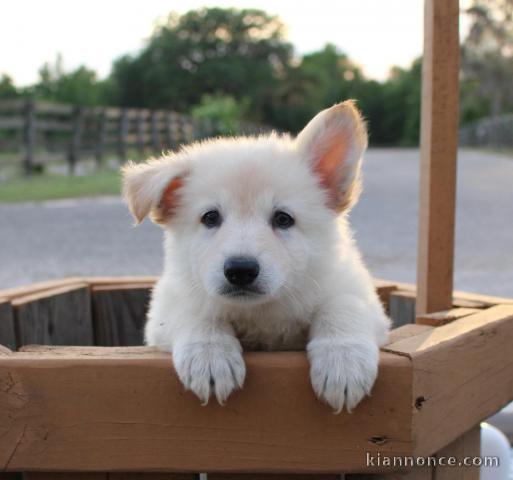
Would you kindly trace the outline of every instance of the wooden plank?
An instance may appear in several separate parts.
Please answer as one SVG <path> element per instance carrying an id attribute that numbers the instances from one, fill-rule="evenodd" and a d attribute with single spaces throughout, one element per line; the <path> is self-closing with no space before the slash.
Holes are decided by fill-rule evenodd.
<path id="1" fill-rule="evenodd" d="M 36 134 L 37 122 L 35 113 L 34 102 L 30 99 L 25 100 L 24 113 L 23 145 L 24 149 L 24 166 L 25 174 L 29 175 L 33 172 L 34 164 L 34 157 L 36 138 Z"/>
<path id="2" fill-rule="evenodd" d="M 65 278 L 57 279 L 41 282 L 34 283 L 29 285 L 0 290 L 0 297 L 5 298 L 10 300 L 16 297 L 29 295 L 63 286 L 81 284 L 86 281 L 80 277 L 67 277 Z"/>
<path id="3" fill-rule="evenodd" d="M 52 102 L 42 101 L 36 101 L 35 104 L 35 108 L 37 112 L 43 114 L 63 115 L 65 116 L 73 114 L 74 105 L 69 105 Z"/>
<path id="4" fill-rule="evenodd" d="M 427 314 L 417 316 L 416 321 L 417 324 L 436 326 L 444 325 L 453 321 L 479 312 L 479 309 L 473 308 L 454 308 L 449 310 Z"/>
<path id="5" fill-rule="evenodd" d="M 242 474 L 234 473 L 236 474 L 219 473 L 217 474 L 208 474 L 205 480 L 344 480 L 340 474 Z"/>
<path id="6" fill-rule="evenodd" d="M 7 347 L 10 349 L 15 350 L 17 345 L 16 341 L 14 325 L 14 317 L 12 307 L 10 303 L 7 299 L 0 298 L 0 345 Z"/>
<path id="7" fill-rule="evenodd" d="M 101 346 L 143 345 L 144 328 L 150 297 L 151 288 L 126 285 L 115 287 L 107 285 L 102 287 L 92 287 L 92 300 L 93 318 L 95 333 L 95 344 Z"/>
<path id="8" fill-rule="evenodd" d="M 472 308 L 488 308 L 488 307 L 500 304 L 513 304 L 513 298 L 501 297 L 470 292 L 454 291 L 453 294 L 453 307 Z M 410 292 L 414 299 L 416 295 L 416 289 L 415 285 L 402 282 L 398 282 L 394 281 L 393 283 L 397 288 L 403 292 Z M 377 287 L 381 284 L 391 283 L 386 280 L 380 279 L 374 279 L 374 283 Z"/>
<path id="9" fill-rule="evenodd" d="M 197 476 L 193 474 L 153 473 L 76 473 L 68 472 L 64 473 L 52 472 L 27 472 L 23 474 L 23 480 L 107 480 L 196 480 Z"/>
<path id="10" fill-rule="evenodd" d="M 416 412 L 413 418 L 413 427 L 416 437 L 416 455 L 430 455 L 447 445 L 474 425 L 495 413 L 513 399 L 513 356 L 511 352 L 511 339 L 513 335 L 513 305 L 499 305 L 403 340 L 387 345 L 386 351 L 406 356 L 412 360 L 414 375 L 414 386 L 413 395 Z"/>
<path id="11" fill-rule="evenodd" d="M 431 330 L 432 328 L 431 326 L 419 324 L 407 324 L 400 327 L 392 329 L 389 334 L 387 345 L 392 345 L 397 342 L 417 335 L 425 333 Z"/>
<path id="12" fill-rule="evenodd" d="M 82 353 L 62 347 L 68 354 L 22 352 L 0 357 L 0 467 L 8 471 L 27 470 L 52 471 L 127 471 L 226 472 L 323 473 L 365 470 L 366 452 L 387 452 L 391 455 L 408 455 L 412 453 L 411 429 L 411 363 L 408 358 L 382 353 L 378 378 L 371 397 L 367 398 L 350 414 L 333 415 L 332 411 L 316 399 L 310 386 L 308 361 L 304 352 L 252 352 L 245 354 L 247 373 L 244 389 L 232 395 L 224 408 L 213 402 L 203 408 L 192 393 L 184 391 L 173 371 L 170 355 L 141 348 L 131 355 L 105 354 L 110 349 L 99 347 L 83 348 Z"/>
<path id="13" fill-rule="evenodd" d="M 85 281 L 90 284 L 93 288 L 97 286 L 113 286 L 131 284 L 131 285 L 152 286 L 155 284 L 159 277 L 153 276 L 136 276 L 114 277 L 103 276 L 101 277 L 97 276 L 95 277 L 83 277 L 83 281 Z"/>
<path id="14" fill-rule="evenodd" d="M 456 174 L 456 160 L 458 143 L 459 55 L 460 48 L 458 27 L 459 17 L 459 0 L 425 0 L 424 27 L 424 45 L 422 77 L 422 101 L 421 124 L 419 230 L 417 276 L 418 294 L 416 310 L 418 315 L 449 309 L 452 305 Z"/>
<path id="15" fill-rule="evenodd" d="M 25 472 L 23 475 L 23 480 L 109 480 L 110 476 L 108 473 L 87 473 L 65 472 L 66 473 L 58 472 Z"/>
<path id="16" fill-rule="evenodd" d="M 2 345 L 0 345 L 0 355 L 11 355 L 13 352 L 9 349 L 6 347 Z"/>
<path id="17" fill-rule="evenodd" d="M 0 129 L 13 130 L 15 130 L 22 129 L 24 125 L 24 118 L 20 116 L 13 116 L 15 117 L 7 116 L 0 116 Z"/>
<path id="18" fill-rule="evenodd" d="M 74 345 L 93 345 L 93 328 L 91 310 L 91 295 L 87 284 L 78 284 L 43 291 L 35 294 L 15 298 L 11 301 L 14 310 L 15 326 L 18 341 L 20 345 L 35 344 Z"/>
<path id="19" fill-rule="evenodd" d="M 415 322 L 415 306 L 416 300 L 414 292 L 400 290 L 396 290 L 389 293 L 389 315 L 393 322 L 393 326 L 396 327 Z"/>
<path id="20" fill-rule="evenodd" d="M 400 472 L 387 474 L 351 474 L 345 476 L 344 480 L 434 480 L 433 473 L 433 468 L 429 467 L 414 467 L 411 471 L 403 473 Z"/>
<path id="21" fill-rule="evenodd" d="M 188 473 L 109 473 L 109 480 L 199 480 L 199 474 Z"/>
<path id="22" fill-rule="evenodd" d="M 460 437 L 437 453 L 436 457 L 446 457 L 444 458 L 454 457 L 459 462 L 463 462 L 465 458 L 477 458 L 480 454 L 480 427 L 478 425 Z M 445 465 L 445 461 L 443 465 L 438 465 L 435 470 L 435 480 L 479 480 L 480 476 L 480 467 L 463 466 L 459 467 Z"/>
<path id="23" fill-rule="evenodd" d="M 389 305 L 390 293 L 398 289 L 398 287 L 395 283 L 379 279 L 375 279 L 373 282 L 379 297 L 387 313 L 389 312 Z"/>

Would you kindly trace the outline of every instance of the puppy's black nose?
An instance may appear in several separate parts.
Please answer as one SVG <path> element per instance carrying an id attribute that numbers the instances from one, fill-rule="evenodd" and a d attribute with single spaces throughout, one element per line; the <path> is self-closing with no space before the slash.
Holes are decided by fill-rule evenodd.
<path id="1" fill-rule="evenodd" d="M 239 257 L 231 257 L 226 260 L 224 266 L 224 274 L 226 278 L 232 285 L 241 286 L 246 286 L 250 284 L 255 280 L 259 273 L 259 265 L 256 259 L 252 257 L 237 256 Z"/>

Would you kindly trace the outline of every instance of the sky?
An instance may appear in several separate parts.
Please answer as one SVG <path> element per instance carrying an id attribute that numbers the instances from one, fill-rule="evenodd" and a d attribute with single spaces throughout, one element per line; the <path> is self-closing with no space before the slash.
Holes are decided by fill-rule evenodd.
<path id="1" fill-rule="evenodd" d="M 37 81 L 39 67 L 45 62 L 54 60 L 59 52 L 63 56 L 65 70 L 71 70 L 83 64 L 97 71 L 101 79 L 109 74 L 112 60 L 126 53 L 137 52 L 149 36 L 156 21 L 171 11 L 181 13 L 204 6 L 260 8 L 270 13 L 279 15 L 287 27 L 287 37 L 294 45 L 298 54 L 307 53 L 321 48 L 328 42 L 333 43 L 360 65 L 369 78 L 385 79 L 391 66 L 396 65 L 407 67 L 422 51 L 422 26 L 423 0 L 311 0 L 301 2 L 297 0 L 219 0 L 212 2 L 201 0 L 143 0 L 3 0 L 0 12 L 0 73 L 8 73 L 20 87 Z"/>

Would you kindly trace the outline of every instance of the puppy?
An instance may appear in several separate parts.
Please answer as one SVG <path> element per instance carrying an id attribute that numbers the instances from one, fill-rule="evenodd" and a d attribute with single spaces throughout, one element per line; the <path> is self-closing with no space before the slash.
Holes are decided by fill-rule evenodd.
<path id="1" fill-rule="evenodd" d="M 306 348 L 310 364 L 310 379 L 316 395 L 339 413 L 345 405 L 349 412 L 370 391 L 377 375 L 379 348 L 386 340 L 389 323 L 349 230 L 346 215 L 360 193 L 360 164 L 368 142 L 364 121 L 351 101 L 345 101 L 317 114 L 296 138 L 274 134 L 252 138 L 216 139 L 193 144 L 176 153 L 142 164 L 128 164 L 124 169 L 124 195 L 137 223 L 147 215 L 163 227 L 165 234 L 165 264 L 163 273 L 154 290 L 145 333 L 147 344 L 172 352 L 175 369 L 185 388 L 191 389 L 205 405 L 213 394 L 222 405 L 234 389 L 241 388 L 245 377 L 243 349 L 294 350 Z"/>

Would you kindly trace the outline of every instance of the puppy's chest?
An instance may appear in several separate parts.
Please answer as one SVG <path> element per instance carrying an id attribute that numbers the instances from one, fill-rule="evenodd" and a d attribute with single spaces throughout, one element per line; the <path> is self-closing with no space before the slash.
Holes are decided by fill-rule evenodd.
<path id="1" fill-rule="evenodd" d="M 244 350 L 269 350 L 273 351 L 282 350 L 304 350 L 308 339 L 309 325 L 305 322 L 301 322 L 294 320 L 280 320 L 269 318 L 256 318 L 248 319 L 241 318 L 235 319 L 234 317 L 230 322 Z"/>

